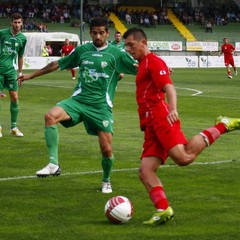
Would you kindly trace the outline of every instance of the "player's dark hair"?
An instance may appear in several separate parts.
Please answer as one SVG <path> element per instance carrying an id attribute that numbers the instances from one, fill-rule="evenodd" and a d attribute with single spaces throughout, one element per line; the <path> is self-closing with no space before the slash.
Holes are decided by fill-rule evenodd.
<path id="1" fill-rule="evenodd" d="M 121 32 L 117 31 L 116 30 L 115 35 L 117 34 L 121 34 Z"/>
<path id="2" fill-rule="evenodd" d="M 108 20 L 106 18 L 102 17 L 96 17 L 92 19 L 90 23 L 90 31 L 92 31 L 92 28 L 95 27 L 100 27 L 104 26 L 106 31 L 108 31 Z"/>
<path id="3" fill-rule="evenodd" d="M 19 13 L 13 13 L 11 17 L 11 19 L 12 21 L 18 19 L 23 19 L 22 15 Z"/>
<path id="4" fill-rule="evenodd" d="M 138 40 L 139 42 L 142 38 L 143 39 L 147 40 L 147 37 L 145 33 L 141 28 L 134 27 L 129 29 L 123 34 L 123 39 L 125 39 L 132 35 L 133 35 L 134 39 Z"/>

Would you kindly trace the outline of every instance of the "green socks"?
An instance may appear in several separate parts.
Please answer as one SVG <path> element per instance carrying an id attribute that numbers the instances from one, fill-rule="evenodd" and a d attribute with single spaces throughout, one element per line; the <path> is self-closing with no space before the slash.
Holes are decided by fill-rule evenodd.
<path id="1" fill-rule="evenodd" d="M 17 123 L 19 109 L 19 105 L 18 102 L 10 102 L 10 106 L 11 120 L 11 129 L 16 127 Z"/>
<path id="2" fill-rule="evenodd" d="M 110 182 L 110 175 L 114 161 L 114 156 L 110 157 L 103 157 L 102 160 L 103 176 L 103 182 Z"/>
<path id="3" fill-rule="evenodd" d="M 58 132 L 57 125 L 53 125 L 49 127 L 46 126 L 45 129 L 45 141 L 48 149 L 49 155 L 49 162 L 54 164 L 57 165 L 58 165 L 58 149 L 59 137 Z"/>

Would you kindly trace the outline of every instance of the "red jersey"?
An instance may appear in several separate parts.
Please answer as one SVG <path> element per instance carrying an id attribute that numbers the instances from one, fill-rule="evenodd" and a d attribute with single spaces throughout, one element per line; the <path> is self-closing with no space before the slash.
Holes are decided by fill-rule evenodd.
<path id="1" fill-rule="evenodd" d="M 231 59 L 233 58 L 233 54 L 232 54 L 235 49 L 235 48 L 232 44 L 228 43 L 224 44 L 221 46 L 222 53 L 224 54 L 224 58 L 227 59 Z"/>
<path id="2" fill-rule="evenodd" d="M 141 130 L 145 128 L 146 119 L 153 118 L 156 111 L 159 112 L 159 109 L 164 116 L 169 112 L 168 105 L 165 100 L 165 93 L 163 87 L 167 84 L 173 84 L 169 76 L 169 71 L 168 67 L 164 61 L 159 57 L 153 53 L 150 53 L 142 59 L 139 64 L 138 72 L 136 78 L 136 97 L 138 105 L 138 110 L 140 121 Z"/>
<path id="3" fill-rule="evenodd" d="M 61 53 L 65 55 L 63 56 L 66 56 L 70 54 L 74 48 L 74 46 L 72 45 L 64 45 L 63 47 L 62 45 Z"/>

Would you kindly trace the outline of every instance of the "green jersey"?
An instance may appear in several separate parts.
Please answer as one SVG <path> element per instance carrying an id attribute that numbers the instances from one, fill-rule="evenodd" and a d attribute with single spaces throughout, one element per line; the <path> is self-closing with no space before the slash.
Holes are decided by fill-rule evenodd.
<path id="1" fill-rule="evenodd" d="M 21 57 L 23 56 L 27 40 L 26 36 L 23 34 L 21 32 L 14 36 L 12 33 L 10 28 L 8 29 L 4 29 L 0 30 L 0 74 L 7 74 L 13 72 L 11 71 L 16 71 L 17 67 L 17 57 Z"/>
<path id="2" fill-rule="evenodd" d="M 134 65 L 136 62 L 128 53 L 117 48 L 109 44 L 105 47 L 98 49 L 91 42 L 86 44 L 82 45 L 75 48 L 70 55 L 67 56 L 58 60 L 59 65 L 61 70 L 66 69 L 79 67 L 79 71 L 78 82 L 74 90 L 72 97 L 79 102 L 96 107 L 112 107 L 115 92 L 119 78 L 119 74 L 123 73 L 136 75 L 137 70 Z"/>
<path id="3" fill-rule="evenodd" d="M 125 45 L 123 41 L 121 41 L 118 43 L 117 44 L 116 40 L 115 40 L 110 43 L 110 44 L 116 47 L 117 47 L 122 50 L 125 48 Z"/>

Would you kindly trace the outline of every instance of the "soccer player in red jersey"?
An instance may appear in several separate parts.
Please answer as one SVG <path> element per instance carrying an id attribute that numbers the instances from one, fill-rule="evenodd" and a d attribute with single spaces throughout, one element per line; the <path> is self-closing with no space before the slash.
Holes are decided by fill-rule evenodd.
<path id="1" fill-rule="evenodd" d="M 64 44 L 61 49 L 61 57 L 67 56 L 68 55 L 73 51 L 74 47 L 71 43 L 70 45 L 70 40 L 67 38 L 66 37 Z M 71 70 L 72 78 L 73 79 L 75 79 L 75 69 L 69 69 Z"/>
<path id="2" fill-rule="evenodd" d="M 228 77 L 228 78 L 232 78 L 232 74 L 231 71 L 230 66 L 232 66 L 235 72 L 235 75 L 237 75 L 237 69 L 235 65 L 233 56 L 234 54 L 236 55 L 235 51 L 235 47 L 231 44 L 228 42 L 228 38 L 224 38 L 223 40 L 224 44 L 221 47 L 221 51 L 219 55 L 220 57 L 222 53 L 223 55 L 224 53 L 224 62 L 227 69 Z"/>
<path id="3" fill-rule="evenodd" d="M 138 111 L 140 122 L 140 127 L 144 134 L 143 153 L 142 151 L 141 162 L 139 172 L 139 177 L 149 194 L 150 198 L 156 209 L 155 213 L 151 219 L 142 223 L 153 225 L 162 224 L 173 218 L 174 213 L 172 208 L 170 207 L 161 182 L 156 173 L 159 167 L 164 164 L 168 156 L 179 166 L 185 166 L 193 162 L 198 155 L 208 146 L 209 146 L 224 133 L 238 129 L 240 129 L 240 119 L 224 117 L 218 117 L 215 125 L 200 132 L 189 140 L 186 139 L 184 134 L 181 129 L 177 108 L 177 97 L 175 88 L 169 75 L 169 70 L 166 64 L 161 58 L 150 51 L 147 45 L 147 37 L 143 30 L 138 28 L 131 28 L 126 31 L 123 36 L 125 43 L 125 48 L 139 64 L 138 72 L 136 78 L 136 98 L 138 105 Z"/>

